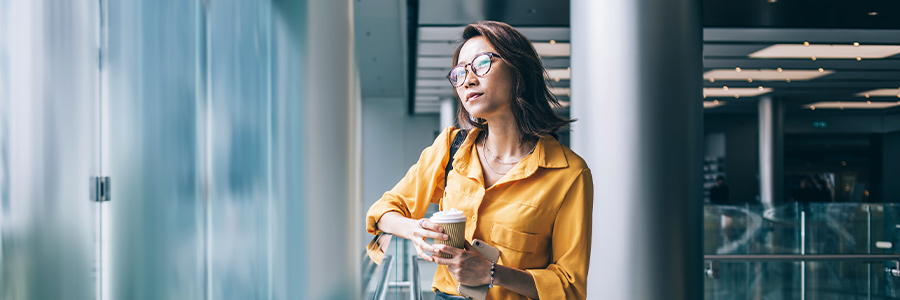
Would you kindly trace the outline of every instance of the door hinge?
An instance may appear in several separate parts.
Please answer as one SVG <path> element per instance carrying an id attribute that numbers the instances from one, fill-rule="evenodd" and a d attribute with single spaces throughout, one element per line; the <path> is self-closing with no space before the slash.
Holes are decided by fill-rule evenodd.
<path id="1" fill-rule="evenodd" d="M 91 198 L 93 201 L 100 202 L 110 201 L 110 178 L 107 176 L 100 176 L 98 177 L 93 177 L 91 181 Z"/>

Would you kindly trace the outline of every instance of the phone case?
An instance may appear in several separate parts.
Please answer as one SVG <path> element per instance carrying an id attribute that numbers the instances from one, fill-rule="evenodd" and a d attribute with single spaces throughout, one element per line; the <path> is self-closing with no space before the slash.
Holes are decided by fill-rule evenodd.
<path id="1" fill-rule="evenodd" d="M 485 300 L 489 290 L 489 286 L 485 285 L 473 287 L 459 284 L 458 287 L 458 293 L 462 296 L 477 300 Z M 472 241 L 472 246 L 480 253 L 493 262 L 497 262 L 500 254 L 498 249 L 482 241 L 476 239 Z"/>

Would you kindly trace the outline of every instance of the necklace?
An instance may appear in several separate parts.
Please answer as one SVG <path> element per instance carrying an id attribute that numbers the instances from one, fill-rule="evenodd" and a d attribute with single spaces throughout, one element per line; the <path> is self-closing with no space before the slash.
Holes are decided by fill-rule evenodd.
<path id="1" fill-rule="evenodd" d="M 483 142 L 482 147 L 484 150 L 482 154 L 485 160 L 488 158 L 483 153 L 489 153 L 494 160 L 501 164 L 508 165 L 513 165 L 521 161 L 525 157 L 529 156 L 534 151 L 536 147 L 536 143 L 530 152 L 524 156 L 515 161 L 516 162 L 508 163 L 504 162 L 498 159 L 491 154 L 489 149 L 486 146 L 486 142 L 487 137 L 486 133 Z M 490 161 L 485 161 L 491 171 L 499 175 L 505 175 L 509 172 L 500 172 L 494 169 L 490 162 Z"/>
<path id="2" fill-rule="evenodd" d="M 487 153 L 496 162 L 505 165 L 514 165 L 521 161 L 525 157 L 533 153 L 533 152 L 536 148 L 536 146 L 537 142 L 533 147 L 527 154 L 512 162 L 505 162 L 497 158 L 486 146 L 486 144 L 487 134 L 486 134 L 484 139 L 483 140 L 483 147 Z"/>

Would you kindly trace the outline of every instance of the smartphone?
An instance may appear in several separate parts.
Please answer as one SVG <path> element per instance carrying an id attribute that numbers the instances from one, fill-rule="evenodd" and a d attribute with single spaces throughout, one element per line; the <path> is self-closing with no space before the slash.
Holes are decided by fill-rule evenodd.
<path id="1" fill-rule="evenodd" d="M 458 293 L 463 296 L 471 299 L 480 300 L 485 300 L 489 289 L 489 285 L 485 285 L 474 287 L 458 284 Z M 498 249 L 484 242 L 474 238 L 472 245 L 476 250 L 491 261 L 496 263 L 500 254 Z"/>

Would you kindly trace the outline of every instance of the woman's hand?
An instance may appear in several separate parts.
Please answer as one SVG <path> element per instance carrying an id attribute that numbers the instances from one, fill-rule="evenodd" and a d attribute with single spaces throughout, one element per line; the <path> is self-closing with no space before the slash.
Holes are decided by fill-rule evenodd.
<path id="1" fill-rule="evenodd" d="M 478 286 L 485 285 L 490 283 L 491 267 L 491 262 L 479 252 L 476 250 L 466 240 L 465 250 L 442 244 L 432 245 L 437 251 L 451 255 L 453 258 L 442 258 L 438 256 L 431 256 L 436 263 L 447 266 L 449 271 L 456 279 L 461 284 L 469 286 Z"/>
<path id="2" fill-rule="evenodd" d="M 434 262 L 433 257 L 424 252 L 436 253 L 437 250 L 431 245 L 425 242 L 425 238 L 431 238 L 437 240 L 447 240 L 448 236 L 442 232 L 444 229 L 427 219 L 413 220 L 415 219 L 408 219 L 413 222 L 408 228 L 408 230 L 404 237 L 410 240 L 413 244 L 419 257 L 427 261 Z"/>

